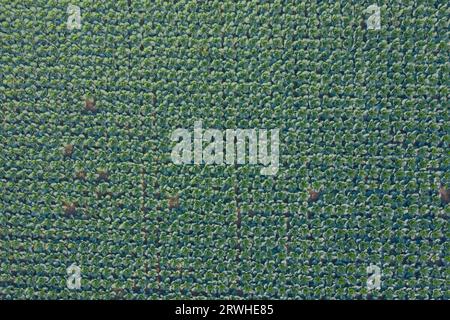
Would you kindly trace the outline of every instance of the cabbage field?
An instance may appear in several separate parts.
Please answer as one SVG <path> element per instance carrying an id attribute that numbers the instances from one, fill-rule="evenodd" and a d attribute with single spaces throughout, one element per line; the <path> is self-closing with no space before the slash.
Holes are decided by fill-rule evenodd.
<path id="1" fill-rule="evenodd" d="M 449 299 L 449 251 L 450 153 L 448 23 L 450 11 L 447 1 L 404 0 L 386 1 L 212 0 L 208 1 L 120 0 L 110 1 L 0 0 L 0 299 Z M 279 130 L 279 167 L 275 175 L 262 175 L 260 164 L 176 164 L 172 159 L 172 132 L 183 127 L 193 133 L 195 121 L 202 121 L 202 128 L 224 132 L 229 129 Z M 373 13 L 365 10 L 372 4 L 378 4 L 380 27 L 373 27 Z"/>

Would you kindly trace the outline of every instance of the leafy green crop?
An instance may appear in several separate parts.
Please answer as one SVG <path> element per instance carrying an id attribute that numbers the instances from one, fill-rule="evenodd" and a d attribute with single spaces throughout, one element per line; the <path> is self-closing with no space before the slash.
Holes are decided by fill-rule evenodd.
<path id="1" fill-rule="evenodd" d="M 81 29 L 67 30 L 67 0 L 0 1 L 0 111 L 0 299 L 90 299 L 263 298 L 314 299 L 325 298 L 448 299 L 448 229 L 450 174 L 448 92 L 448 4 L 443 1 L 377 1 L 381 9 L 381 30 L 368 30 L 365 11 L 371 1 L 175 1 L 75 1 L 81 10 Z M 171 132 L 178 128 L 191 128 L 201 118 L 204 128 L 229 129 L 243 128 L 280 129 L 280 168 L 276 176 L 262 176 L 258 167 L 247 164 L 236 166 L 175 165 L 171 160 Z M 368 290 L 366 268 L 372 264 L 381 267 L 381 290 Z M 81 290 L 67 289 L 67 268 L 74 263 L 81 267 Z"/>

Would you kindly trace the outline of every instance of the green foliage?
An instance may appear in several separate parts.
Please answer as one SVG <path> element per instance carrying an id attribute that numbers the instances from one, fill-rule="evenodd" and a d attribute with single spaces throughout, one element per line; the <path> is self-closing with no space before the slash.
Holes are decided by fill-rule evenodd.
<path id="1" fill-rule="evenodd" d="M 66 30 L 68 1 L 0 1 L 0 36 L 2 40 L 0 95 L 1 120 L 0 185 L 0 299 L 94 299 L 269 298 L 312 299 L 325 298 L 448 299 L 448 205 L 440 198 L 439 186 L 450 187 L 449 126 L 448 106 L 447 3 L 442 1 L 380 2 L 382 29 L 374 32 L 361 26 L 367 2 L 228 1 L 80 1 L 82 29 Z M 280 128 L 281 167 L 276 177 L 261 176 L 256 166 L 176 166 L 170 160 L 170 132 L 179 127 L 191 128 L 195 119 L 202 119 L 205 126 L 218 129 L 253 128 Z M 382 290 L 368 292 L 366 266 L 376 264 L 382 271 Z M 67 267 L 74 263 L 81 267 L 82 290 L 70 290 L 66 287 Z M 310 190 L 316 190 L 319 196 L 311 199 Z"/>

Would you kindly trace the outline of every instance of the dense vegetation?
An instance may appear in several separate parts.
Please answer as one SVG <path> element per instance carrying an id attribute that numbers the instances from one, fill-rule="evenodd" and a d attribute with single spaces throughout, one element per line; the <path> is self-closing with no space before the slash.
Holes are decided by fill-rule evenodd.
<path id="1" fill-rule="evenodd" d="M 1 109 L 0 196 L 0 298 L 119 298 L 123 299 L 188 298 L 449 298 L 448 285 L 449 146 L 448 83 L 448 7 L 446 1 L 380 1 L 382 30 L 367 30 L 365 9 L 372 1 L 151 1 L 74 1 L 81 9 L 81 29 L 67 30 L 67 1 L 46 0 L 0 1 L 0 105 Z M 276 176 L 261 176 L 258 165 L 214 166 L 174 165 L 170 158 L 170 133 L 177 128 L 191 128 L 196 119 L 201 119 L 205 128 L 229 129 L 238 128 L 280 129 L 280 169 Z M 382 289 L 368 292 L 366 267 L 372 264 L 381 267 Z M 66 269 L 73 263 L 81 267 L 82 290 L 68 290 Z"/>

